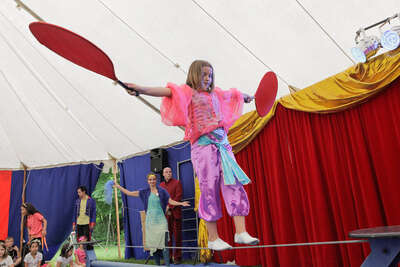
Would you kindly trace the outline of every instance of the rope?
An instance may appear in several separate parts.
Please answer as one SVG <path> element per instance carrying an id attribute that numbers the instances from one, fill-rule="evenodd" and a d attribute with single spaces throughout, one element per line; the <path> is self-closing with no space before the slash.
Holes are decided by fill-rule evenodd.
<path id="1" fill-rule="evenodd" d="M 243 246 L 233 247 L 225 250 L 247 249 L 262 248 L 286 247 L 301 246 L 308 246 L 323 245 L 344 244 L 362 243 L 369 242 L 366 240 L 343 240 L 341 241 L 331 241 L 317 242 L 299 243 L 277 244 L 265 245 L 247 246 Z M 198 250 L 202 250 L 207 249 L 209 248 L 199 247 L 173 247 L 167 246 L 163 248 L 172 249 L 183 249 Z M 144 248 L 144 246 L 124 246 L 127 248 Z M 158 247 L 150 247 L 146 246 L 146 248 L 148 248 L 161 249 Z"/>

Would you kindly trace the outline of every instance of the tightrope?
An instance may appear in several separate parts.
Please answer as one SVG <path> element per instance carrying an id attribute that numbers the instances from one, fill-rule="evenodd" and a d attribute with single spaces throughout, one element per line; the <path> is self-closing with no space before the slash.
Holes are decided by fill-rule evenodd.
<path id="1" fill-rule="evenodd" d="M 341 241 L 331 241 L 317 242 L 299 243 L 277 244 L 266 245 L 244 246 L 232 247 L 225 250 L 228 250 L 244 249 L 265 248 L 284 247 L 305 246 L 327 245 L 345 244 L 364 243 L 369 241 L 367 240 L 343 240 Z M 171 247 L 167 246 L 162 248 L 172 249 L 180 249 L 201 250 L 208 249 L 210 248 L 202 247 Z M 127 248 L 136 248 L 157 249 L 162 249 L 158 247 L 136 246 L 124 246 Z"/>

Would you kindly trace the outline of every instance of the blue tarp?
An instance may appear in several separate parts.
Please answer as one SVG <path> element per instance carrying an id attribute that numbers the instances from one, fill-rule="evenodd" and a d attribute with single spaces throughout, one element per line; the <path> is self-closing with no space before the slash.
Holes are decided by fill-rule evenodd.
<path id="1" fill-rule="evenodd" d="M 89 196 L 94 190 L 102 169 L 103 164 L 98 165 L 92 164 L 80 165 L 60 167 L 36 170 L 29 171 L 27 174 L 26 195 L 26 202 L 32 203 L 43 215 L 48 220 L 47 233 L 47 242 L 49 251 L 44 250 L 44 255 L 46 260 L 51 259 L 57 251 L 62 242 L 68 237 L 72 229 L 72 219 L 74 202 L 78 197 L 76 189 L 81 185 L 87 186 Z M 20 209 L 22 202 L 21 198 L 23 182 L 23 171 L 15 171 L 12 176 L 12 180 L 10 202 L 9 236 L 13 236 L 18 246 L 19 245 L 20 233 L 20 226 L 21 214 Z"/>

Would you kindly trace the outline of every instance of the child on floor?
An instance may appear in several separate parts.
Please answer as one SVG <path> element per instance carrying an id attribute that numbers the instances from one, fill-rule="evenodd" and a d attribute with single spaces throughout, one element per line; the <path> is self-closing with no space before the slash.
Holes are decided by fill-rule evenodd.
<path id="1" fill-rule="evenodd" d="M 8 266 L 14 267 L 14 264 L 12 258 L 8 255 L 6 247 L 4 244 L 0 244 L 0 267 L 10 267 Z"/>
<path id="2" fill-rule="evenodd" d="M 15 267 L 16 266 L 21 263 L 21 259 L 22 258 L 18 257 L 18 252 L 19 250 L 17 246 L 15 245 L 14 244 L 14 238 L 12 237 L 7 237 L 5 240 L 5 245 L 7 249 L 8 254 L 12 259 Z"/>
<path id="3" fill-rule="evenodd" d="M 85 249 L 83 244 L 79 244 L 79 246 L 75 251 L 75 265 L 79 266 L 80 267 L 85 267 L 86 265 L 86 254 Z M 81 236 L 78 240 L 79 243 L 84 242 L 88 241 L 87 240 L 86 236 Z"/>
<path id="4" fill-rule="evenodd" d="M 73 246 L 68 244 L 64 244 L 62 247 L 60 254 L 60 255 L 57 259 L 56 267 L 67 267 L 67 266 L 71 267 L 75 266 L 73 264 Z"/>
<path id="5" fill-rule="evenodd" d="M 35 239 L 30 242 L 29 243 L 28 245 L 30 252 L 24 257 L 25 267 L 40 267 L 43 259 L 43 254 L 38 251 L 39 247 L 39 241 Z"/>

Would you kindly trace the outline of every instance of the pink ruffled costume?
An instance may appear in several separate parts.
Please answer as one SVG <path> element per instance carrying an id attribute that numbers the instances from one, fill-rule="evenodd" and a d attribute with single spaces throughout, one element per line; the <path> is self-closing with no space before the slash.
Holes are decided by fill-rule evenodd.
<path id="1" fill-rule="evenodd" d="M 171 89 L 172 96 L 163 98 L 160 111 L 161 111 L 162 120 L 166 125 L 175 126 L 185 126 L 185 140 L 191 141 L 191 158 L 194 169 L 198 177 L 200 186 L 201 194 L 199 202 L 199 217 L 207 221 L 215 221 L 222 217 L 219 189 L 220 187 L 229 216 L 246 216 L 249 212 L 249 204 L 247 195 L 243 187 L 247 182 L 239 182 L 236 175 L 233 178 L 233 183 L 227 184 L 222 168 L 221 155 L 221 146 L 225 149 L 224 153 L 229 155 L 237 166 L 231 147 L 227 141 L 226 136 L 229 129 L 234 122 L 239 118 L 242 113 L 243 105 L 243 95 L 236 89 L 232 89 L 224 91 L 216 87 L 211 93 L 197 91 L 186 85 L 179 86 L 168 82 L 167 87 Z M 203 140 L 207 140 L 210 142 L 205 145 Z"/>

